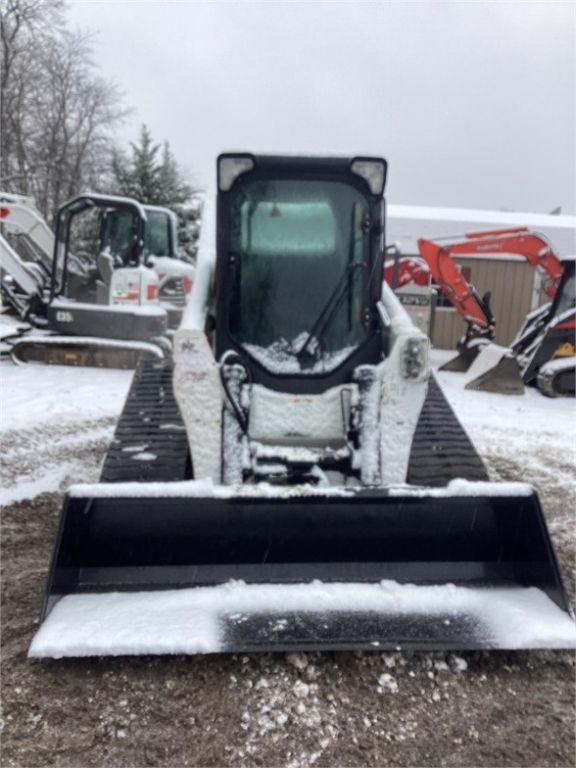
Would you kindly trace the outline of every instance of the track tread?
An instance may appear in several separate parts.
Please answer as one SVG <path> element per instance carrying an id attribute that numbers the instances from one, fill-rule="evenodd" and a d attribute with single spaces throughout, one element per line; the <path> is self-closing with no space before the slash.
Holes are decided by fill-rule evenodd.
<path id="1" fill-rule="evenodd" d="M 445 486 L 453 479 L 462 478 L 472 481 L 488 481 L 488 474 L 485 466 L 447 400 L 433 373 L 430 378 L 427 395 L 413 439 L 409 464 L 407 482 L 413 485 L 438 487 Z"/>
<path id="2" fill-rule="evenodd" d="M 187 436 L 173 392 L 172 385 L 173 366 L 170 361 L 143 361 L 137 367 L 128 397 L 116 429 L 112 444 L 105 458 L 100 478 L 101 482 L 160 482 L 184 480 L 187 476 L 188 456 Z M 154 454 L 154 459 L 135 459 L 136 454 Z"/>

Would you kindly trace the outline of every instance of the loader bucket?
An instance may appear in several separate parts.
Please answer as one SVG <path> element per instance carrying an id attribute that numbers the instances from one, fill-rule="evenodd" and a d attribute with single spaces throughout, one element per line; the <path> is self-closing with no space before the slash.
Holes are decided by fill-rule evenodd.
<path id="1" fill-rule="evenodd" d="M 510 395 L 524 395 L 525 389 L 520 367 L 516 359 L 508 349 L 492 344 L 485 346 L 469 369 L 465 388 L 473 390 Z"/>
<path id="2" fill-rule="evenodd" d="M 269 487 L 252 491 L 213 488 L 197 481 L 167 484 L 123 484 L 73 487 L 66 500 L 47 588 L 41 626 L 29 651 L 35 657 L 282 650 L 427 648 L 444 649 L 576 647 L 576 631 L 536 493 L 526 484 L 501 485 L 456 481 L 445 489 L 393 488 L 353 492 L 342 489 L 326 496 L 303 485 L 273 496 Z"/>

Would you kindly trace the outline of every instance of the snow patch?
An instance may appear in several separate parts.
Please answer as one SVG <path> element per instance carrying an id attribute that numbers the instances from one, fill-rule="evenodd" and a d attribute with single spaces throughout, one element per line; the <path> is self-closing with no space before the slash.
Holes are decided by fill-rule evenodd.
<path id="1" fill-rule="evenodd" d="M 308 484 L 289 486 L 278 486 L 265 483 L 241 486 L 217 486 L 209 479 L 177 482 L 155 483 L 132 482 L 126 483 L 106 483 L 74 485 L 69 488 L 69 496 L 81 498 L 194 498 L 202 497 L 207 498 L 293 498 L 305 496 L 333 496 L 344 497 L 353 495 L 353 489 L 338 487 L 320 487 Z"/>
<path id="2" fill-rule="evenodd" d="M 201 497 L 214 498 L 296 498 L 308 496 L 337 497 L 350 497 L 363 491 L 359 488 L 329 487 L 306 484 L 290 486 L 280 486 L 264 483 L 240 486 L 222 486 L 214 484 L 211 480 L 193 480 L 177 482 L 155 483 L 134 482 L 126 483 L 108 483 L 73 485 L 69 490 L 70 497 L 87 498 L 125 498 L 129 497 L 142 498 L 197 498 Z M 530 496 L 535 492 L 530 484 L 511 482 L 475 482 L 464 480 L 454 480 L 445 488 L 432 488 L 404 485 L 384 486 L 379 489 L 384 493 L 396 497 L 405 496 L 428 497 L 471 497 Z M 149 459 L 152 454 L 139 454 Z"/>
<path id="3" fill-rule="evenodd" d="M 535 489 L 527 483 L 515 482 L 496 482 L 470 481 L 463 479 L 454 479 L 447 486 L 438 488 L 418 487 L 406 485 L 394 486 L 389 489 L 389 496 L 440 497 L 480 497 L 525 496 L 531 496 L 535 493 Z"/>
<path id="4" fill-rule="evenodd" d="M 29 364 L 18 366 L 9 361 L 1 361 L 0 366 L 0 433 L 25 429 L 38 429 L 47 424 L 80 424 L 86 421 L 95 421 L 102 418 L 118 416 L 124 404 L 133 375 L 133 371 Z"/>
<path id="5" fill-rule="evenodd" d="M 302 374 L 302 367 L 297 355 L 299 350 L 307 340 L 308 333 L 302 333 L 292 342 L 282 339 L 275 342 L 268 347 L 262 347 L 246 343 L 245 348 L 248 353 L 268 370 L 275 374 Z M 327 372 L 333 370 L 351 354 L 355 347 L 351 346 L 333 353 L 321 352 L 318 358 L 311 367 L 306 369 L 306 374 L 314 374 Z M 318 346 L 316 339 L 312 339 L 308 348 L 313 353 Z"/>
<path id="6" fill-rule="evenodd" d="M 0 491 L 0 506 L 4 506 L 24 500 L 34 498 L 43 493 L 60 491 L 63 486 L 78 470 L 84 468 L 75 461 L 70 461 L 46 468 L 39 476 L 19 476 L 15 484 L 3 487 Z"/>
<path id="7" fill-rule="evenodd" d="M 225 651 L 225 617 L 237 612 L 245 615 L 272 614 L 281 619 L 285 614 L 293 612 L 317 614 L 351 612 L 433 617 L 449 615 L 469 617 L 481 627 L 487 643 L 494 648 L 576 647 L 576 626 L 571 618 L 537 588 L 473 588 L 452 585 L 419 586 L 386 581 L 376 584 L 341 583 L 329 584 L 316 581 L 308 584 L 250 585 L 240 582 L 231 582 L 215 587 L 128 593 L 82 594 L 64 596 L 54 607 L 34 638 L 28 654 L 32 657 L 71 657 L 101 655 L 206 653 Z M 299 694 L 305 698 L 302 686 Z"/>

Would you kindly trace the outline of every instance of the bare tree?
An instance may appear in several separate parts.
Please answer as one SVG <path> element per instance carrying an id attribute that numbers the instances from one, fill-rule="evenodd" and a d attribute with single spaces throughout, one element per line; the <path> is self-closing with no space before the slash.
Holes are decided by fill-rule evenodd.
<path id="1" fill-rule="evenodd" d="M 4 186 L 17 185 L 22 192 L 27 192 L 28 182 L 24 169 L 26 161 L 25 132 L 30 121 L 29 100 L 40 75 L 38 53 L 46 38 L 47 30 L 61 30 L 63 4 L 62 0 L 6 0 L 0 11 L 1 68 L 0 77 L 0 174 Z"/>
<path id="2" fill-rule="evenodd" d="M 90 37 L 84 33 L 67 31 L 62 21 L 63 4 L 58 0 L 9 0 L 2 14 L 2 60 L 8 64 L 2 71 L 2 142 L 1 185 L 11 191 L 33 195 L 40 210 L 50 219 L 64 200 L 89 187 L 97 187 L 110 162 L 113 129 L 126 113 L 116 86 L 99 77 L 92 62 Z"/>

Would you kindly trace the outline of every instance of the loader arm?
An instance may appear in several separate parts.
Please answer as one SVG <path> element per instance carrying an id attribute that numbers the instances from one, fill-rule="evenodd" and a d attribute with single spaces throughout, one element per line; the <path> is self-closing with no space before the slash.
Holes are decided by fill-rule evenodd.
<path id="1" fill-rule="evenodd" d="M 563 270 L 561 262 L 554 252 L 550 244 L 542 235 L 532 232 L 527 228 L 515 228 L 485 232 L 471 233 L 466 235 L 467 240 L 463 243 L 457 243 L 450 251 L 455 254 L 488 252 L 493 253 L 508 253 L 520 255 L 526 259 L 530 265 L 535 267 L 546 276 L 545 291 L 550 298 L 554 298 Z"/>

